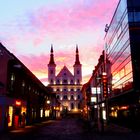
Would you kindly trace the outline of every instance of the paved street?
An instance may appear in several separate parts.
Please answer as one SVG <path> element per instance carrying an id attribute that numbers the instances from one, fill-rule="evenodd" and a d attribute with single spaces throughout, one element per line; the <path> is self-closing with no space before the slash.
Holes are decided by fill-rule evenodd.
<path id="1" fill-rule="evenodd" d="M 88 131 L 87 129 L 81 121 L 76 118 L 72 118 L 68 117 L 70 118 L 65 118 L 61 120 L 57 120 L 55 121 L 53 120 L 42 123 L 35 124 L 34 126 L 26 126 L 25 128 L 21 128 L 17 130 L 10 131 L 9 133 L 2 133 L 0 137 L 0 140 L 126 140 L 136 140 L 140 139 L 140 133 L 132 133 L 132 132 L 117 128 L 114 127 L 116 126 L 110 126 L 110 128 L 106 129 L 104 133 L 100 133 L 94 130 L 92 131 Z"/>

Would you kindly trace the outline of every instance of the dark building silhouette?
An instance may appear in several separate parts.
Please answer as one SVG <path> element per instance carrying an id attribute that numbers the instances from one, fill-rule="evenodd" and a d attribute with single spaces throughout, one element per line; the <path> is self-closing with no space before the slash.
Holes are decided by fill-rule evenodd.
<path id="1" fill-rule="evenodd" d="M 19 127 L 21 123 L 19 118 L 22 115 L 26 116 L 26 120 L 24 121 L 24 125 L 33 123 L 39 121 L 44 117 L 50 115 L 48 114 L 51 110 L 51 104 L 52 106 L 55 98 L 56 97 L 52 97 L 51 92 L 52 91 L 47 89 L 35 76 L 22 62 L 11 53 L 0 43 L 0 130 L 7 129 L 12 127 L 17 128 Z M 50 104 L 45 103 L 48 100 L 50 100 Z"/>

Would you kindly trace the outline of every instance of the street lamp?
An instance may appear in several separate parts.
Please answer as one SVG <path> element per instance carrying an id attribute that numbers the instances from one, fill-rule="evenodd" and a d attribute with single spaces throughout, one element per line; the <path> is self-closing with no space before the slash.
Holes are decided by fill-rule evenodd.
<path id="1" fill-rule="evenodd" d="M 45 101 L 48 103 L 46 104 L 50 104 L 50 100 Z"/>

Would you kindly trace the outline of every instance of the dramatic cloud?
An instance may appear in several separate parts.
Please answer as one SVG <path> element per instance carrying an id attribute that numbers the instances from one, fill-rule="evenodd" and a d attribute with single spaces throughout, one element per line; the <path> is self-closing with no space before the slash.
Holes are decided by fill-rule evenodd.
<path id="1" fill-rule="evenodd" d="M 98 61 L 98 59 L 104 47 L 104 41 L 103 39 L 105 34 L 104 31 L 105 24 L 110 22 L 114 11 L 117 6 L 118 0 L 105 0 L 107 1 L 99 0 L 61 0 L 57 1 L 53 0 L 36 0 L 36 2 L 22 0 L 19 2 L 18 0 L 14 0 L 13 4 L 9 2 L 9 5 L 12 4 L 12 6 L 7 7 L 7 0 L 1 3 L 0 24 L 0 41 L 22 61 L 42 82 L 46 83 L 47 77 L 47 65 L 49 61 L 50 51 L 50 45 L 53 44 L 54 48 L 55 61 L 57 65 L 57 73 L 65 64 L 73 73 L 73 66 L 75 59 L 75 47 L 77 43 L 79 47 L 80 58 L 83 68 L 84 83 L 88 78 Z M 5 7 L 9 8 L 8 12 Z"/>

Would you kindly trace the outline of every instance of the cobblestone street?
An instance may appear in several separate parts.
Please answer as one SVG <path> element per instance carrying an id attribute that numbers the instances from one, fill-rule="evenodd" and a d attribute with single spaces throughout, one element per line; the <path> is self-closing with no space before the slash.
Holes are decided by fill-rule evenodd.
<path id="1" fill-rule="evenodd" d="M 32 126 L 26 126 L 25 128 L 21 128 L 16 130 L 13 130 L 7 133 L 2 133 L 0 137 L 0 140 L 32 140 L 57 140 L 100 140 L 136 140 L 140 139 L 140 133 L 133 133 L 129 131 L 121 131 L 113 125 L 108 128 L 104 133 L 100 133 L 94 130 L 92 130 L 88 131 L 86 127 L 84 127 L 84 125 L 80 119 L 68 117 L 61 120 L 59 120 L 53 121 L 55 120 L 48 121 L 41 123 L 37 123 L 36 125 Z"/>

